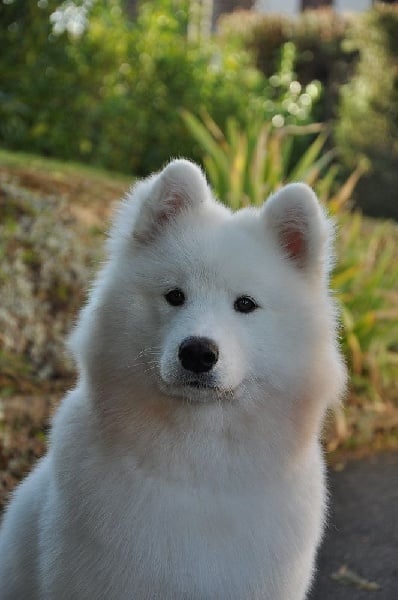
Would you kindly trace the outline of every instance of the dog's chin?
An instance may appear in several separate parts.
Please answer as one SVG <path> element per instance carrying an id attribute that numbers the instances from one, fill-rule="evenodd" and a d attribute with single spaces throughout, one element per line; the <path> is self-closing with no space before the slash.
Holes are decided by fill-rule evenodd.
<path id="1" fill-rule="evenodd" d="M 195 403 L 205 403 L 218 402 L 221 400 L 231 400 L 234 395 L 234 390 L 230 388 L 224 387 L 210 383 L 193 380 L 192 381 L 167 383 L 162 381 L 160 386 L 162 393 L 168 396 L 179 398 Z"/>

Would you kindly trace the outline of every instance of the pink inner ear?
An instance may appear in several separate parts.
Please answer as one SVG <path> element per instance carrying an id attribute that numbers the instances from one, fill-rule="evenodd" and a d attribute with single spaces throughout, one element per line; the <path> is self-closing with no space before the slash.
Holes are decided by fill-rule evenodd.
<path id="1" fill-rule="evenodd" d="M 156 223 L 161 225 L 168 221 L 172 217 L 179 213 L 183 208 L 186 203 L 184 198 L 176 193 L 172 193 L 167 197 L 166 206 L 163 210 L 159 211 L 156 216 Z"/>
<path id="2" fill-rule="evenodd" d="M 306 250 L 306 243 L 305 236 L 303 232 L 297 229 L 289 228 L 285 228 L 281 233 L 281 238 L 282 244 L 287 253 L 289 257 L 295 260 L 301 260 L 304 258 Z"/>

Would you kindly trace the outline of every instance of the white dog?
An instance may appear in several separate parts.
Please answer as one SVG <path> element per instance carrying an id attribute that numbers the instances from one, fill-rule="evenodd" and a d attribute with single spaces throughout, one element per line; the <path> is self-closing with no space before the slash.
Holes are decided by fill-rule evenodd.
<path id="1" fill-rule="evenodd" d="M 199 167 L 185 160 L 175 160 L 161 172 L 139 183 L 119 208 L 108 243 L 109 257 L 97 280 L 70 342 L 80 373 L 78 385 L 63 401 L 53 424 L 48 453 L 16 491 L 3 521 L 0 540 L 0 600 L 303 600 L 311 582 L 315 552 L 321 537 L 325 508 L 324 466 L 318 439 L 326 408 L 340 397 L 345 383 L 345 370 L 337 348 L 335 309 L 328 292 L 329 242 L 331 228 L 313 192 L 303 184 L 286 185 L 259 209 L 248 208 L 233 214 L 214 199 Z"/>

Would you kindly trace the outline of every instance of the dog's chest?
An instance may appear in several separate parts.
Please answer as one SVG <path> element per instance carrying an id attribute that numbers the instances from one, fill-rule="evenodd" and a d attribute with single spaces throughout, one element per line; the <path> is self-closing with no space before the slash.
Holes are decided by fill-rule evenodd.
<path id="1" fill-rule="evenodd" d="M 124 599 L 122 589 L 134 590 L 133 597 L 157 599 L 220 598 L 238 599 L 247 598 L 281 598 L 273 587 L 273 596 L 264 595 L 265 588 L 270 589 L 271 582 L 278 580 L 282 586 L 282 571 L 293 561 L 292 557 L 299 547 L 304 556 L 313 543 L 308 532 L 314 531 L 313 520 L 320 510 L 314 503 L 312 516 L 306 503 L 301 500 L 299 490 L 275 482 L 271 488 L 254 481 L 251 487 L 236 489 L 210 489 L 206 486 L 185 486 L 162 478 L 142 477 L 136 479 L 132 488 L 121 486 L 117 489 L 103 489 L 106 499 L 97 497 L 95 503 L 101 512 L 101 525 L 96 531 L 99 553 L 95 560 L 104 563 L 104 570 L 112 573 L 112 579 L 119 588 L 112 591 L 119 599 Z"/>

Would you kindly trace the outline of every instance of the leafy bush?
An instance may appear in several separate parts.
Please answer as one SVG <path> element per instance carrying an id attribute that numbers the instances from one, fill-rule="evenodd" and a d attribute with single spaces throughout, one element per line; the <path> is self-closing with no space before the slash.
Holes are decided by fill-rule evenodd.
<path id="1" fill-rule="evenodd" d="M 395 382 L 398 374 L 398 261 L 398 229 L 387 222 L 371 228 L 359 213 L 353 215 L 339 214 L 340 235 L 338 252 L 339 258 L 334 274 L 333 282 L 340 303 L 344 334 L 342 340 L 343 346 L 350 368 L 354 385 L 376 401 L 382 401 L 385 390 Z"/>
<path id="2" fill-rule="evenodd" d="M 202 159 L 212 185 L 221 200 L 235 210 L 248 205 L 260 205 L 268 195 L 274 191 L 284 182 L 302 180 L 311 185 L 317 183 L 320 173 L 330 161 L 332 157 L 330 151 L 320 158 L 320 150 L 325 144 L 326 136 L 323 132 L 310 144 L 298 161 L 292 163 L 292 154 L 295 138 L 320 130 L 320 125 L 275 127 L 270 123 L 257 120 L 245 130 L 241 129 L 235 120 L 228 119 L 225 132 L 206 114 L 203 122 L 190 113 L 184 113 L 183 117 L 191 133 L 201 145 L 204 153 Z"/>
<path id="3" fill-rule="evenodd" d="M 253 54 L 257 65 L 268 78 L 276 71 L 282 47 L 288 42 L 295 46 L 297 57 L 295 66 L 296 78 L 304 85 L 316 80 L 320 81 L 324 90 L 322 101 L 318 106 L 317 117 L 324 121 L 335 115 L 339 87 L 342 82 L 346 82 L 351 74 L 356 52 L 345 47 L 344 42 L 352 23 L 352 18 L 329 9 L 305 10 L 296 18 L 275 14 L 260 14 L 249 11 L 241 11 L 224 17 L 220 23 L 220 35 L 222 39 L 232 42 L 249 50 Z"/>
<path id="4" fill-rule="evenodd" d="M 340 305 L 342 322 L 342 345 L 350 371 L 350 395 L 344 411 L 338 409 L 335 413 L 334 426 L 329 431 L 328 446 L 331 451 L 343 443 L 351 447 L 372 443 L 383 447 L 396 438 L 398 410 L 398 267 L 398 228 L 391 223 L 381 223 L 377 226 L 358 214 L 353 215 L 339 214 L 338 262 L 333 277 L 333 284 L 337 292 L 337 299 Z"/>
<path id="5" fill-rule="evenodd" d="M 231 115 L 243 126 L 256 115 L 271 119 L 278 114 L 289 123 L 306 123 L 312 119 L 313 107 L 319 96 L 319 86 L 312 84 L 308 90 L 295 81 L 293 65 L 296 59 L 294 47 L 286 45 L 273 77 L 269 80 L 253 66 L 250 53 L 233 45 L 214 39 L 191 40 L 187 35 L 189 8 L 189 0 L 166 0 L 141 3 L 136 20 L 129 21 L 122 9 L 122 0 L 84 0 L 84 23 L 74 28 L 62 22 L 62 9 L 74 7 L 72 2 L 63 3 L 59 8 L 57 0 L 41 0 L 28 5 L 22 0 L 0 5 L 0 42 L 3 49 L 0 61 L 3 76 L 0 91 L 0 140 L 10 148 L 35 151 L 47 155 L 83 161 L 141 175 L 157 169 L 173 155 L 183 155 L 199 160 L 200 150 L 187 131 L 180 116 L 180 108 L 194 112 L 204 107 L 222 126 Z"/>
<path id="6" fill-rule="evenodd" d="M 356 191 L 356 203 L 368 214 L 398 219 L 398 169 L 398 7 L 381 4 L 376 6 L 359 19 L 348 40 L 350 47 L 358 50 L 360 56 L 355 75 L 343 89 L 339 120 L 336 126 L 336 141 L 342 157 L 349 169 L 357 163 L 359 155 L 365 156 L 373 171 L 361 181 Z"/>
<path id="7" fill-rule="evenodd" d="M 294 24 L 293 19 L 278 13 L 263 14 L 252 11 L 245 11 L 241 10 L 221 17 L 218 26 L 218 34 L 221 39 L 234 44 L 239 48 L 243 46 L 249 50 L 253 55 L 257 65 L 268 78 L 276 71 L 280 56 L 280 50 L 284 44 L 292 39 Z"/>
<path id="8" fill-rule="evenodd" d="M 27 4 L 22 0 L 15 0 L 9 3 L 0 5 L 0 42 L 3 49 L 0 60 L 2 75 L 0 99 L 0 138 L 6 146 L 16 149 L 26 149 L 48 155 L 79 159 L 95 159 L 95 148 L 101 129 L 101 112 L 102 98 L 107 76 L 117 70 L 127 52 L 125 40 L 127 27 L 117 0 L 95 2 L 90 17 L 90 26 L 84 35 L 74 35 L 66 29 L 58 34 L 54 33 L 50 19 L 60 4 L 55 0 L 41 0 Z"/>
<path id="9" fill-rule="evenodd" d="M 186 131 L 179 115 L 179 108 L 184 107 L 190 110 L 202 106 L 207 107 L 217 118 L 224 120 L 229 111 L 242 121 L 246 112 L 266 90 L 266 82 L 262 75 L 251 66 L 247 52 L 230 52 L 216 45 L 210 40 L 201 43 L 188 40 L 187 35 L 188 1 L 171 1 L 161 3 L 155 2 L 142 3 L 137 19 L 131 30 L 130 52 L 125 67 L 125 76 L 108 88 L 110 93 L 105 102 L 106 109 L 110 109 L 104 120 L 105 138 L 110 137 L 118 147 L 118 136 L 127 131 L 129 135 L 124 137 L 125 153 L 129 148 L 133 158 L 131 166 L 135 173 L 146 173 L 158 168 L 173 155 L 182 155 L 198 158 L 197 149 Z M 118 97 L 113 93 L 115 89 L 119 90 Z"/>

